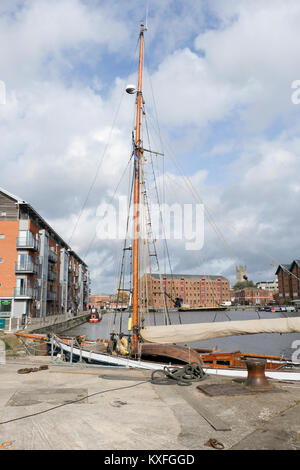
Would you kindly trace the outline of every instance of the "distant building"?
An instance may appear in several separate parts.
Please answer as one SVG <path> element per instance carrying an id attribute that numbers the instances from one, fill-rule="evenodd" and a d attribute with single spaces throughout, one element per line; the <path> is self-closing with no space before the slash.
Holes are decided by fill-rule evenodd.
<path id="1" fill-rule="evenodd" d="M 255 287 L 246 287 L 235 291 L 235 304 L 245 305 L 262 306 L 269 304 L 270 302 L 274 300 L 274 290 L 266 289 L 259 289 Z"/>
<path id="2" fill-rule="evenodd" d="M 0 188 L 0 317 L 43 317 L 51 315 L 64 313 L 71 309 L 74 313 L 84 310 L 88 304 L 89 288 L 89 275 L 87 265 L 32 207 L 31 205 L 18 197 Z"/>
<path id="3" fill-rule="evenodd" d="M 145 288 L 142 292 L 147 292 L 148 298 L 148 305 L 154 308 L 162 308 L 166 302 L 168 308 L 173 307 L 177 297 L 182 299 L 183 304 L 192 307 L 198 307 L 202 306 L 206 307 L 217 306 L 222 302 L 231 300 L 229 280 L 222 276 L 210 275 L 164 274 L 160 276 L 159 274 L 152 274 L 152 276 L 145 274 L 142 278 Z"/>
<path id="4" fill-rule="evenodd" d="M 93 295 L 90 295 L 89 300 L 89 305 L 91 306 L 104 308 L 109 305 L 110 301 L 111 295 L 105 294 L 97 294 Z"/>
<path id="5" fill-rule="evenodd" d="M 276 274 L 278 278 L 278 295 L 280 303 L 283 303 L 287 301 L 294 301 L 300 299 L 300 260 L 294 260 L 291 264 L 280 264 L 277 269 Z"/>
<path id="6" fill-rule="evenodd" d="M 240 266 L 236 266 L 236 283 L 238 283 L 246 281 L 248 279 L 247 272 L 247 266 L 238 265 Z"/>
<path id="7" fill-rule="evenodd" d="M 256 283 L 256 287 L 260 289 L 267 289 L 277 291 L 278 289 L 278 280 L 276 279 L 272 281 L 261 281 Z"/>

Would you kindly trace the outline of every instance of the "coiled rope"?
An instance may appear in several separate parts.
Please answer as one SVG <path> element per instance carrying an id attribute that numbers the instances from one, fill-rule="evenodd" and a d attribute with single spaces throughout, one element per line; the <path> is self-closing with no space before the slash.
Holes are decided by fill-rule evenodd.
<path id="1" fill-rule="evenodd" d="M 206 375 L 204 371 L 201 366 L 197 363 L 190 363 L 192 364 L 187 364 L 183 367 L 176 367 L 172 368 L 165 366 L 163 370 L 156 370 L 152 372 L 151 379 L 151 383 L 156 384 L 162 385 L 166 385 L 175 384 L 183 386 L 188 386 L 195 382 L 200 381 L 204 379 Z"/>

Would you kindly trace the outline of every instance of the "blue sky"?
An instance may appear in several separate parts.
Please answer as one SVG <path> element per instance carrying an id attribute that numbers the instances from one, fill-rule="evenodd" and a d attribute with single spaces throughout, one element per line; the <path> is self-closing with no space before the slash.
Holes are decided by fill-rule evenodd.
<path id="1" fill-rule="evenodd" d="M 149 117 L 155 125 L 157 111 L 162 140 L 170 143 L 174 155 L 170 158 L 168 146 L 162 150 L 158 135 L 152 130 L 153 145 L 166 153 L 165 165 L 168 203 L 195 202 L 185 187 L 185 181 L 171 159 L 175 156 L 203 199 L 231 250 L 227 250 L 206 219 L 205 244 L 200 253 L 186 252 L 182 244 L 169 244 L 175 271 L 225 275 L 234 281 L 236 262 L 247 264 L 250 278 L 255 281 L 274 278 L 274 269 L 268 264 L 273 261 L 287 263 L 299 257 L 298 214 L 300 192 L 299 173 L 299 106 L 292 103 L 292 81 L 299 79 L 298 59 L 300 52 L 299 32 L 300 6 L 297 0 L 254 0 L 250 2 L 215 0 L 148 0 L 148 30 L 145 34 L 144 96 Z M 2 0 L 0 7 L 0 64 L 0 78 L 6 85 L 6 104 L 0 106 L 1 164 L 1 186 L 29 201 L 67 241 L 71 235 L 81 209 L 80 221 L 72 237 L 72 246 L 83 257 L 97 226 L 97 206 L 110 198 L 127 162 L 130 151 L 134 106 L 132 98 L 124 93 L 125 85 L 136 80 L 138 54 L 137 43 L 140 21 L 145 18 L 147 2 L 140 0 L 123 1 L 119 0 Z M 111 292 L 115 287 L 116 258 L 120 243 L 100 240 L 96 239 L 86 258 L 92 273 L 94 291 Z M 120 194 L 126 194 L 127 186 L 124 180 L 120 186 Z M 155 98 L 156 112 L 153 103 L 152 89 Z"/>

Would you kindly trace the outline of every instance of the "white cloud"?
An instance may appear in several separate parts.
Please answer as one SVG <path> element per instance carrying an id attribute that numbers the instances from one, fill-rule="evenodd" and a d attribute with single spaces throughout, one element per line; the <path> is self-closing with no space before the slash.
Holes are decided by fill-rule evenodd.
<path id="1" fill-rule="evenodd" d="M 159 117 L 164 128 L 174 132 L 176 152 L 184 151 L 184 164 L 193 184 L 208 206 L 225 238 L 241 260 L 245 260 L 255 275 L 269 259 L 266 252 L 284 262 L 294 257 L 298 249 L 299 163 L 300 143 L 296 136 L 299 130 L 298 108 L 291 103 L 291 82 L 299 77 L 297 61 L 299 54 L 298 30 L 300 7 L 297 1 L 255 1 L 251 2 L 213 1 L 209 6 L 220 19 L 219 28 L 207 30 L 203 12 L 204 4 L 190 1 L 179 2 L 176 9 L 173 1 L 161 2 L 155 0 L 151 3 L 149 22 L 151 29 L 146 36 L 146 54 L 153 53 L 155 69 L 150 67 Z M 133 34 L 131 27 L 136 20 L 137 1 L 124 5 L 118 1 L 102 2 L 71 0 L 42 0 L 38 2 L 28 0 L 23 2 L 2 2 L 0 8 L 0 42 L 8 46 L 0 48 L 1 78 L 7 85 L 7 104 L 0 107 L 1 161 L 1 186 L 27 199 L 67 241 L 76 223 L 78 215 L 101 161 L 100 170 L 73 238 L 72 245 L 83 257 L 95 232 L 97 205 L 111 197 L 130 155 L 134 104 L 134 98 L 124 95 L 113 131 L 111 127 L 125 84 L 124 72 L 118 65 L 127 61 L 132 62 L 132 38 L 137 36 L 137 23 Z M 235 261 L 211 228 L 207 227 L 205 248 L 199 253 L 185 252 L 182 244 L 171 243 L 170 251 L 175 264 L 174 271 L 211 272 L 222 271 L 226 275 L 233 275 Z M 109 290 L 116 272 L 118 244 L 95 239 L 87 258 L 95 277 L 95 282 L 105 282 L 106 289 L 95 283 L 98 290 Z M 168 168 L 164 179 L 171 190 L 166 195 L 169 201 L 189 202 L 193 200 L 182 178 Z M 197 144 L 214 132 L 214 124 L 225 122 L 230 123 L 240 120 L 236 135 L 217 135 L 203 153 L 200 168 Z M 216 183 L 213 179 L 215 161 L 223 165 L 222 155 L 229 156 L 239 148 L 243 151 L 235 162 L 230 161 L 231 180 Z M 264 129 L 271 125 L 276 117 L 282 121 L 277 131 L 280 136 L 263 134 Z M 146 107 L 152 105 L 150 84 L 145 80 Z M 97 63 L 96 76 L 85 77 L 86 67 Z M 127 194 L 127 187 L 123 181 L 118 194 Z M 109 69 L 109 89 L 106 73 Z M 156 134 L 155 145 L 160 143 Z"/>

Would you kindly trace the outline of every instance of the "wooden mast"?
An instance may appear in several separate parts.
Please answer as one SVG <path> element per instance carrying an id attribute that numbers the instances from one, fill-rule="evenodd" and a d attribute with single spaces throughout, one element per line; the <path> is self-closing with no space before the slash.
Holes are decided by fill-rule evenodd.
<path id="1" fill-rule="evenodd" d="M 140 36 L 139 67 L 139 71 L 137 95 L 136 129 L 136 133 L 134 159 L 134 223 L 133 246 L 133 325 L 132 348 L 133 355 L 137 353 L 138 338 L 139 330 L 139 213 L 140 191 L 140 159 L 142 155 L 141 140 L 141 120 L 142 98 L 142 82 L 143 60 L 144 32 L 144 25 L 141 23 Z"/>

